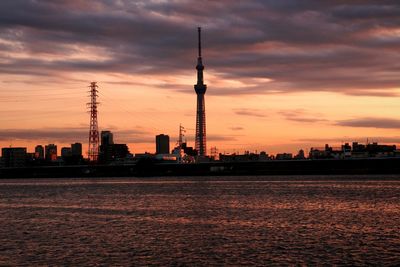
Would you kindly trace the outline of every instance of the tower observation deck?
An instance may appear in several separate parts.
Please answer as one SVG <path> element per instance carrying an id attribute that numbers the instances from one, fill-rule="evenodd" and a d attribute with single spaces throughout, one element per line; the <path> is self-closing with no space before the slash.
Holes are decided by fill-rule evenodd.
<path id="1" fill-rule="evenodd" d="M 196 70 L 197 68 L 197 84 L 194 85 L 194 88 L 197 95 L 197 102 L 196 125 L 195 147 L 198 152 L 198 156 L 206 156 L 206 129 L 205 106 L 205 100 L 204 96 L 207 88 L 206 84 L 204 84 L 203 73 L 204 67 L 202 62 L 201 47 L 201 29 L 202 28 L 198 27 L 198 56 Z"/>

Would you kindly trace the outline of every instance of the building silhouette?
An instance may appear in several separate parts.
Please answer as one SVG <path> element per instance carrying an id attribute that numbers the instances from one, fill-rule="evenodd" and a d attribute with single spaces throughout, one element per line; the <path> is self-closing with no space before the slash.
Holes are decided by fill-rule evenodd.
<path id="1" fill-rule="evenodd" d="M 110 145 L 114 144 L 113 135 L 114 134 L 110 131 L 101 131 L 101 145 Z"/>
<path id="2" fill-rule="evenodd" d="M 73 143 L 75 144 L 71 144 L 71 155 L 74 157 L 82 157 L 82 144 L 80 143 Z"/>
<path id="3" fill-rule="evenodd" d="M 206 156 L 206 128 L 205 105 L 205 100 L 204 96 L 207 88 L 206 84 L 204 84 L 203 72 L 204 68 L 202 61 L 201 48 L 201 29 L 202 28 L 198 27 L 198 57 L 196 69 L 197 69 L 197 84 L 193 86 L 197 95 L 197 103 L 196 122 L 196 126 L 195 147 L 199 156 Z"/>
<path id="4" fill-rule="evenodd" d="M 80 143 L 75 143 L 68 147 L 63 147 L 61 150 L 61 156 L 64 164 L 67 165 L 78 165 L 83 163 L 82 148 L 82 144 Z"/>
<path id="5" fill-rule="evenodd" d="M 183 142 L 181 145 L 182 150 L 183 148 L 184 153 L 190 156 L 194 156 L 198 155 L 198 154 L 197 150 L 192 147 L 189 147 L 186 142 Z"/>
<path id="6" fill-rule="evenodd" d="M 24 147 L 16 147 L 12 148 L 2 148 L 2 158 L 4 167 L 25 167 L 27 162 L 27 149 Z"/>
<path id="7" fill-rule="evenodd" d="M 113 138 L 113 133 L 110 131 L 102 131 L 101 134 L 100 139 L 101 141 L 99 158 L 99 162 L 107 164 L 112 162 L 126 158 L 127 158 L 130 153 L 129 150 L 128 146 L 125 144 L 115 144 Z"/>
<path id="8" fill-rule="evenodd" d="M 351 146 L 348 142 L 344 144 L 340 147 L 332 147 L 326 144 L 324 148 L 310 148 L 309 159 L 331 159 L 360 158 L 376 158 L 395 157 L 399 155 L 396 145 L 381 145 L 375 142 L 374 143 L 360 144 L 357 142 L 353 142 Z"/>
<path id="9" fill-rule="evenodd" d="M 44 147 L 41 145 L 37 145 L 35 148 L 35 158 L 41 160 L 45 159 L 44 158 Z"/>
<path id="10" fill-rule="evenodd" d="M 114 145 L 113 139 L 113 135 L 111 131 L 101 131 L 100 139 L 101 141 L 99 157 L 99 161 L 103 163 L 108 163 L 112 161 L 113 159 L 113 143 Z"/>
<path id="11" fill-rule="evenodd" d="M 170 152 L 170 139 L 168 135 L 161 134 L 156 136 L 156 154 L 169 154 Z"/>
<path id="12" fill-rule="evenodd" d="M 56 161 L 57 159 L 57 145 L 53 144 L 50 144 L 45 146 L 45 159 L 48 161 Z"/>
<path id="13" fill-rule="evenodd" d="M 72 149 L 69 147 L 62 147 L 61 150 L 61 156 L 64 160 L 64 158 L 71 157 L 72 155 Z"/>
<path id="14" fill-rule="evenodd" d="M 128 146 L 125 144 L 113 144 L 112 147 L 112 160 L 117 160 L 127 158 L 129 155 L 130 154 Z"/>

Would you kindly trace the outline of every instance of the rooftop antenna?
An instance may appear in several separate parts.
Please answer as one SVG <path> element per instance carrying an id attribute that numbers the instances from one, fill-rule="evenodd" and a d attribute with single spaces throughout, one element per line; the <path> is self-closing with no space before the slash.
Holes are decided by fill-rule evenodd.
<path id="1" fill-rule="evenodd" d="M 179 129 L 179 134 L 178 145 L 181 149 L 183 142 L 183 137 L 185 137 L 185 134 L 183 134 L 187 132 L 186 131 L 184 127 L 180 124 Z"/>

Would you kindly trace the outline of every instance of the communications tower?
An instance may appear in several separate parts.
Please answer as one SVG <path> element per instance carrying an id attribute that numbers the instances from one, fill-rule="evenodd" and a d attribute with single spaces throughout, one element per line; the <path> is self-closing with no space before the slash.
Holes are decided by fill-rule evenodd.
<path id="1" fill-rule="evenodd" d="M 202 62 L 201 49 L 201 27 L 198 27 L 198 56 L 196 70 L 197 68 L 197 84 L 193 86 L 197 95 L 197 102 L 196 125 L 195 147 L 198 152 L 198 156 L 206 156 L 206 128 L 205 105 L 205 100 L 204 96 L 207 88 L 206 84 L 204 84 L 203 73 L 204 67 Z"/>
<path id="2" fill-rule="evenodd" d="M 97 106 L 100 102 L 97 102 L 98 92 L 97 87 L 98 89 L 98 85 L 94 82 L 91 82 L 90 87 L 89 85 L 90 90 L 89 90 L 91 102 L 87 103 L 88 107 L 90 110 L 90 122 L 89 139 L 89 143 L 88 156 L 89 160 L 95 162 L 98 160 L 99 148 L 99 133 L 98 129 L 97 110 Z"/>
<path id="3" fill-rule="evenodd" d="M 179 128 L 179 137 L 178 142 L 177 144 L 179 148 L 182 148 L 182 144 L 184 143 L 183 138 L 185 135 L 186 131 L 184 127 L 184 125 L 183 127 L 180 123 Z"/>

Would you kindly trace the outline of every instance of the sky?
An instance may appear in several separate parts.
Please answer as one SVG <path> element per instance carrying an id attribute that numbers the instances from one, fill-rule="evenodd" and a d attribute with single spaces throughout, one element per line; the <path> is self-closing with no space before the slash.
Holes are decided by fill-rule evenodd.
<path id="1" fill-rule="evenodd" d="M 180 123 L 185 127 L 188 144 L 194 146 L 196 97 L 193 86 L 196 82 L 197 27 L 202 26 L 204 78 L 208 88 L 205 97 L 207 132 L 207 149 L 216 146 L 220 153 L 242 153 L 246 150 L 270 153 L 308 151 L 312 147 L 323 147 L 326 142 L 334 146 L 353 141 L 400 144 L 400 1 L 318 0 L 191 1 L 65 0 L 1 0 L 0 5 L 0 147 L 23 146 L 32 151 L 37 144 L 57 143 L 59 147 L 81 141 L 87 151 L 89 126 L 88 93 L 90 82 L 97 81 L 99 88 L 99 130 L 113 131 L 115 143 L 128 143 L 131 153 L 155 152 L 155 135 L 162 133 L 170 135 L 172 147 L 177 140 Z"/>

